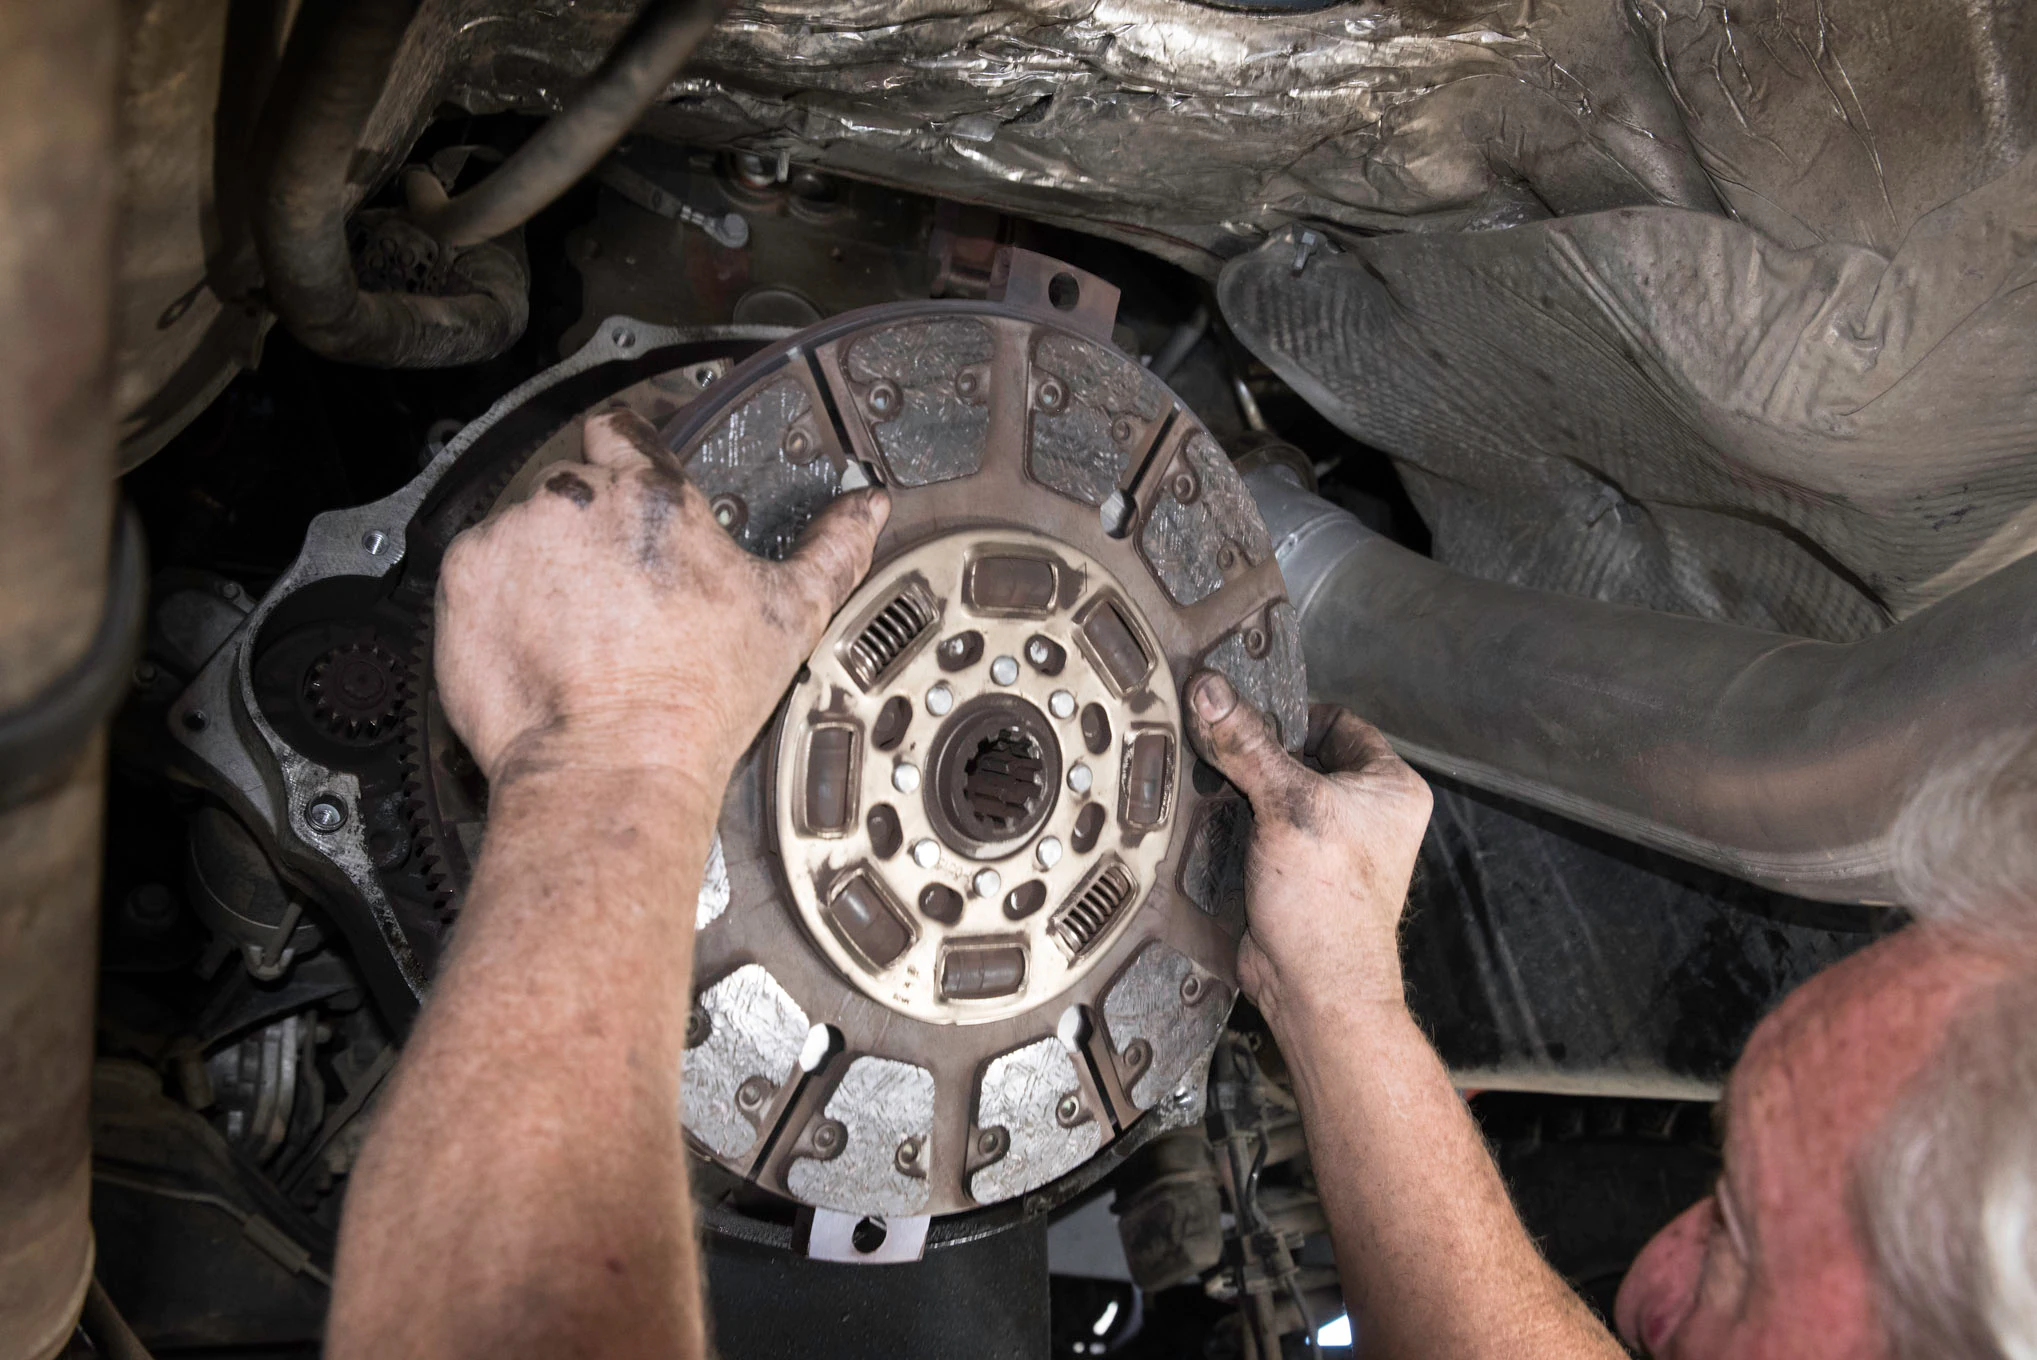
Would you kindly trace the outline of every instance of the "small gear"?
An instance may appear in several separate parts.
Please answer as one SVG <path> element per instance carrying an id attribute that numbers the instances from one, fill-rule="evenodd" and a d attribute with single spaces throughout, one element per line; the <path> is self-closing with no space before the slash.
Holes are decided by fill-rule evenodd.
<path id="1" fill-rule="evenodd" d="M 346 643 L 321 655 L 307 671 L 302 692 L 314 719 L 329 735 L 351 744 L 369 745 L 381 741 L 395 729 L 405 692 L 405 668 L 400 658 L 375 640 Z"/>

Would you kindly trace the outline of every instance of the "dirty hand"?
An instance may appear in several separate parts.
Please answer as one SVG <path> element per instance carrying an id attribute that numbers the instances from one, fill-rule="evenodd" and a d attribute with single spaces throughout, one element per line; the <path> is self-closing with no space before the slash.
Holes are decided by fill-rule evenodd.
<path id="1" fill-rule="evenodd" d="M 1323 768 L 1318 774 L 1283 749 L 1267 720 L 1220 675 L 1203 671 L 1188 686 L 1192 729 L 1200 750 L 1251 802 L 1255 825 L 1246 871 L 1248 930 L 1240 945 L 1239 981 L 1272 1024 L 1346 1006 L 1405 1008 L 1396 934 L 1432 803 L 1429 787 L 1394 753 L 1379 731 L 1335 705 L 1314 705 L 1305 749 Z"/>
<path id="2" fill-rule="evenodd" d="M 745 553 L 714 520 L 706 496 L 687 480 L 649 422 L 624 411 L 589 419 L 584 432 L 585 462 L 564 462 L 546 470 L 531 497 L 458 536 L 444 557 L 437 609 L 436 659 L 442 702 L 485 775 L 497 784 L 537 770 L 656 771 L 679 775 L 718 804 L 729 773 L 816 644 L 827 621 L 864 575 L 890 503 L 881 489 L 842 495 L 814 522 L 795 554 L 778 564 Z"/>

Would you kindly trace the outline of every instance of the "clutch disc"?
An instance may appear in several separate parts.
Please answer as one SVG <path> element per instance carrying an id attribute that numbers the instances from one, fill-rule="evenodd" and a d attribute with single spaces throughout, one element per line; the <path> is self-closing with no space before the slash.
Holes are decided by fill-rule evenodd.
<path id="1" fill-rule="evenodd" d="M 1180 686 L 1199 667 L 1221 670 L 1299 746 L 1306 721 L 1298 632 L 1262 522 L 1226 455 L 1167 388 L 1109 342 L 1117 291 L 1093 277 L 1014 250 L 993 301 L 904 303 L 840 316 L 753 355 L 670 420 L 664 434 L 728 531 L 751 552 L 782 558 L 833 495 L 875 481 L 890 488 L 894 508 L 866 582 L 839 613 L 729 787 L 697 910 L 696 966 L 683 1079 L 683 1119 L 696 1152 L 767 1195 L 846 1214 L 890 1218 L 967 1213 L 1070 1182 L 1106 1150 L 1199 1116 L 1208 1054 L 1232 1003 L 1242 907 L 1243 804 L 1185 744 Z M 422 706 L 426 770 L 445 769 L 450 738 L 432 703 Z M 438 821 L 461 881 L 476 812 Z M 555 449 L 528 462 L 503 493 L 516 496 Z"/>

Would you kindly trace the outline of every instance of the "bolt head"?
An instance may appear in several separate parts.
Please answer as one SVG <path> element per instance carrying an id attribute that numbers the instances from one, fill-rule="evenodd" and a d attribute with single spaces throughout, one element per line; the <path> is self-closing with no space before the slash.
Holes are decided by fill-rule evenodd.
<path id="1" fill-rule="evenodd" d="M 343 805 L 335 798 L 325 796 L 314 800 L 308 805 L 304 814 L 307 822 L 313 830 L 328 834 L 339 830 L 346 822 L 347 814 Z"/>
<path id="2" fill-rule="evenodd" d="M 922 838 L 914 843 L 911 850 L 912 860 L 921 868 L 930 869 L 939 863 L 940 855 L 940 847 L 932 838 Z"/>
<path id="3" fill-rule="evenodd" d="M 1057 1120 L 1064 1125 L 1073 1124 L 1081 1115 L 1081 1104 L 1075 1093 L 1066 1093 L 1057 1101 L 1056 1112 Z"/>
<path id="4" fill-rule="evenodd" d="M 1093 785 L 1093 773 L 1086 763 L 1078 762 L 1071 766 L 1066 775 L 1067 786 L 1073 792 L 1079 795 L 1088 793 Z"/>
<path id="5" fill-rule="evenodd" d="M 1000 655 L 991 662 L 990 671 L 991 677 L 996 684 L 1007 686 L 1016 683 L 1019 675 L 1019 666 L 1016 659 L 1008 655 Z"/>
<path id="6" fill-rule="evenodd" d="M 381 530 L 370 530 L 363 534 L 361 542 L 364 551 L 371 556 L 380 556 L 389 545 L 389 537 Z"/>
<path id="7" fill-rule="evenodd" d="M 1043 869 L 1052 869 L 1062 859 L 1063 847 L 1061 842 L 1057 837 L 1048 836 L 1039 841 L 1035 848 L 1036 859 Z"/>
<path id="8" fill-rule="evenodd" d="M 1066 690 L 1056 690 L 1049 696 L 1048 705 L 1050 713 L 1056 718 L 1066 720 L 1076 713 L 1077 702 L 1073 694 Z"/>
<path id="9" fill-rule="evenodd" d="M 1129 442 L 1135 434 L 1135 426 L 1129 418 L 1120 417 L 1113 424 L 1111 428 L 1111 435 L 1116 442 L 1123 443 Z"/>
<path id="10" fill-rule="evenodd" d="M 930 687 L 925 696 L 925 705 L 929 713 L 937 717 L 944 716 L 951 711 L 954 705 L 954 695 L 952 690 L 946 683 L 940 683 Z"/>
<path id="11" fill-rule="evenodd" d="M 816 1150 L 825 1153 L 831 1153 L 842 1145 L 845 1133 L 840 1124 L 828 1119 L 815 1128 L 812 1137 L 812 1143 Z"/>
<path id="12" fill-rule="evenodd" d="M 1034 638 L 1028 642 L 1026 651 L 1027 659 L 1036 666 L 1045 666 L 1051 659 L 1052 653 L 1048 644 L 1043 638 Z"/>
<path id="13" fill-rule="evenodd" d="M 965 398 L 974 397 L 981 388 L 981 378 L 974 370 L 965 370 L 957 376 L 956 385 L 958 393 Z"/>
<path id="14" fill-rule="evenodd" d="M 1038 407 L 1045 411 L 1052 412 L 1060 410 L 1066 404 L 1066 390 L 1058 380 L 1050 378 L 1042 382 L 1038 389 L 1036 399 Z"/>
<path id="15" fill-rule="evenodd" d="M 1001 877 L 995 869 L 985 868 L 978 870 L 972 880 L 972 888 L 978 897 L 991 898 L 997 896 L 1001 890 Z"/>
<path id="16" fill-rule="evenodd" d="M 899 793 L 912 794 L 919 789 L 921 782 L 921 773 L 917 766 L 908 762 L 900 762 L 894 768 L 892 775 L 892 785 Z"/>
<path id="17" fill-rule="evenodd" d="M 791 461 L 802 462 L 809 460 L 814 454 L 814 439 L 805 429 L 794 429 L 785 436 L 782 447 L 785 456 Z"/>
<path id="18" fill-rule="evenodd" d="M 868 406 L 872 413 L 881 416 L 887 416 L 897 413 L 901 403 L 901 394 L 896 386 L 888 382 L 879 382 L 872 387 L 867 395 Z"/>

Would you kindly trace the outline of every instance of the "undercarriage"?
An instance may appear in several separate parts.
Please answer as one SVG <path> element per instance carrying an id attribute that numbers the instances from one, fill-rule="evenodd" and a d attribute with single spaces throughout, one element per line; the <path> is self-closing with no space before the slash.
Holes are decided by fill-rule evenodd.
<path id="1" fill-rule="evenodd" d="M 115 266 L 96 284 L 9 293 L 0 325 L 43 342 L 43 371 L 15 395 L 34 438 L 0 551 L 19 617 L 0 613 L 0 844 L 15 861 L 5 1044 L 21 1102 L 0 1120 L 0 1215 L 36 1281 L 0 1318 L 63 1353 L 315 1356 L 350 1171 L 459 924 L 488 821 L 488 785 L 440 705 L 432 646 L 439 565 L 452 540 L 577 456 L 586 417 L 625 408 L 648 420 L 743 549 L 778 559 L 839 492 L 882 484 L 895 505 L 874 565 L 734 773 L 698 897 L 682 1108 L 720 1353 L 953 1356 L 1311 1354 L 1350 1344 L 1345 1307 L 1286 1062 L 1238 983 L 1251 809 L 1192 745 L 1179 698 L 1190 673 L 1217 669 L 1300 751 L 1315 699 L 1375 720 L 1436 793 L 1402 940 L 1410 996 L 1554 1264 L 1602 1311 L 1630 1257 L 1712 1174 L 1709 1107 L 1751 1027 L 1796 982 L 1902 924 L 1885 842 L 1894 807 L 1937 748 L 2027 712 L 2033 641 L 2027 397 L 1966 422 L 1847 389 L 1844 428 L 1779 366 L 1665 379 L 1682 352 L 1722 353 L 1766 296 L 1693 339 L 1666 301 L 1629 294 L 1608 258 L 1736 247 L 1717 233 L 1809 222 L 1816 196 L 1859 198 L 1858 167 L 1820 160 L 1789 207 L 1722 179 L 1694 6 L 1611 23 L 1446 6 L 952 5 L 309 3 L 289 13 L 221 0 L 129 4 L 114 58 L 112 5 L 26 20 L 12 63 L 74 91 L 73 141 L 18 156 L 17 202 L 71 198 Z M 1975 153 L 1921 188 L 1926 150 L 1895 136 L 1873 170 L 1892 220 L 1997 191 L 2014 159 Z M 1995 353 L 1989 384 L 2032 353 L 2008 264 L 1914 364 Z M 1824 116 L 1775 96 L 1746 138 Z M 73 172 L 90 157 L 120 168 L 118 197 Z M 20 208 L 0 232 L 59 248 Z M 1859 251 L 1909 239 L 1879 219 Z"/>

